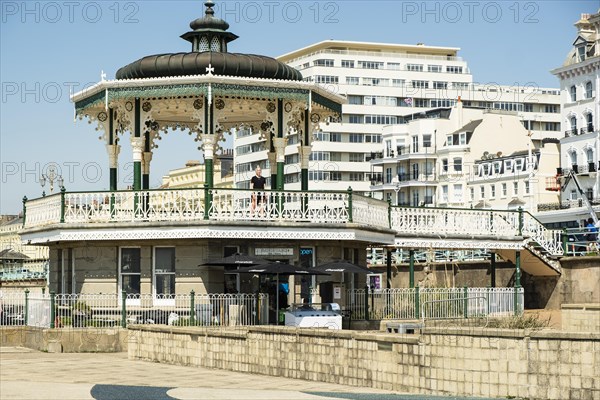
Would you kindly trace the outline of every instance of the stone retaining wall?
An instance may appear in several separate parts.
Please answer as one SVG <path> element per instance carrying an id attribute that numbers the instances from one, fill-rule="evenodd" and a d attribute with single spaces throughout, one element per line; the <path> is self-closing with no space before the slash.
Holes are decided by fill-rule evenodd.
<path id="1" fill-rule="evenodd" d="M 597 304 L 563 304 L 561 307 L 562 329 L 565 330 L 581 332 L 600 332 L 600 304 L 596 303 Z"/>
<path id="2" fill-rule="evenodd" d="M 127 347 L 129 335 L 133 333 L 125 329 L 118 328 L 112 329 L 101 328 L 95 329 L 91 328 L 81 329 L 48 329 L 24 326 L 9 326 L 5 327 L 0 327 L 0 346 L 7 347 L 24 347 L 36 350 L 54 353 L 69 353 L 100 352 L 104 353 L 121 352 L 127 351 Z"/>
<path id="3" fill-rule="evenodd" d="M 184 328 L 149 326 L 133 326 L 134 333 L 129 344 L 129 358 L 183 365 L 199 366 L 245 372 L 425 394 L 503 397 L 512 396 L 533 399 L 571 399 L 600 400 L 600 334 L 584 334 L 549 331 L 501 330 L 474 328 L 426 328 L 421 335 L 405 335 L 348 331 L 307 330 L 283 327 L 255 327 L 225 330 L 206 328 Z"/>

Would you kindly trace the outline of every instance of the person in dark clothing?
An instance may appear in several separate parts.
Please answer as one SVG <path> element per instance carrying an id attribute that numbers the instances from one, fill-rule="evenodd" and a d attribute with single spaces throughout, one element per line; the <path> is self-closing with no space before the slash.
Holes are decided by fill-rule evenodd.
<path id="1" fill-rule="evenodd" d="M 252 177 L 250 183 L 251 189 L 255 190 L 252 195 L 252 206 L 251 211 L 254 212 L 259 204 L 260 206 L 260 211 L 262 211 L 263 204 L 265 200 L 265 196 L 264 192 L 262 192 L 265 188 L 266 180 L 261 174 L 261 170 L 260 166 L 257 166 L 255 172 L 255 176 Z"/>
<path id="2" fill-rule="evenodd" d="M 587 241 L 590 242 L 594 242 L 597 240 L 598 234 L 598 228 L 595 226 L 593 218 L 590 217 L 587 221 L 586 227 L 587 235 Z"/>

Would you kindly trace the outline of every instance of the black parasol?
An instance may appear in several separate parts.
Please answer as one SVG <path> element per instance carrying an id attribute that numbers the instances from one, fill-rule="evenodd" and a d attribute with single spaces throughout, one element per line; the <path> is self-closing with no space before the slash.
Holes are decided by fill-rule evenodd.
<path id="1" fill-rule="evenodd" d="M 219 259 L 210 261 L 201 265 L 212 266 L 222 266 L 229 267 L 229 266 L 240 267 L 251 266 L 270 263 L 268 261 L 254 256 L 246 255 L 239 253 L 232 254 L 233 255 Z"/>
<path id="2" fill-rule="evenodd" d="M 345 260 L 339 260 L 337 261 L 329 262 L 318 266 L 313 269 L 319 271 L 330 273 L 338 272 L 347 273 L 356 273 L 369 274 L 373 272 L 365 267 L 355 264 L 349 262 Z"/>

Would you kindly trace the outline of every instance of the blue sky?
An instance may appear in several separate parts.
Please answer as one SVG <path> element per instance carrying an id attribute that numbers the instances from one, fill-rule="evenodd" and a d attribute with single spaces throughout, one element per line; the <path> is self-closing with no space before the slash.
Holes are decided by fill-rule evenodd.
<path id="1" fill-rule="evenodd" d="M 69 100 L 69 87 L 81 88 L 99 80 L 102 69 L 111 80 L 117 69 L 145 55 L 169 52 L 190 51 L 190 45 L 178 37 L 189 29 L 189 22 L 204 13 L 202 1 L 9 1 L 1 0 L 0 58 L 1 106 L 0 113 L 0 157 L 1 167 L 0 214 L 19 213 L 23 195 L 32 198 L 41 196 L 39 175 L 55 162 L 60 168 L 68 190 L 105 190 L 108 186 L 108 158 L 103 144 L 92 126 L 83 121 L 73 122 L 74 107 Z M 574 23 L 582 13 L 592 13 L 598 10 L 598 1 L 316 1 L 265 1 L 217 1 L 217 15 L 226 19 L 239 39 L 230 44 L 230 51 L 277 56 L 319 41 L 330 39 L 460 47 L 459 54 L 467 61 L 476 82 L 523 85 L 533 83 L 541 87 L 558 87 L 558 81 L 548 71 L 561 65 L 575 37 Z M 170 169 L 182 167 L 188 159 L 202 159 L 196 145 L 188 134 L 177 132 L 165 136 L 152 162 L 151 186 L 159 186 L 161 176 Z M 131 150 L 124 140 L 120 158 L 119 185 L 124 188 L 131 179 Z"/>

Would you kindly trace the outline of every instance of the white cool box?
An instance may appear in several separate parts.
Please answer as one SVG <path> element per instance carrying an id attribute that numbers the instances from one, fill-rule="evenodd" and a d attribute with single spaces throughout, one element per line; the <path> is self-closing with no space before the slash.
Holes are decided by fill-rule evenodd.
<path id="1" fill-rule="evenodd" d="M 292 326 L 302 328 L 317 328 L 342 329 L 342 317 L 340 313 L 340 306 L 336 303 L 314 303 L 312 304 L 293 304 L 290 309 L 290 311 L 286 311 L 285 316 L 285 326 Z"/>

